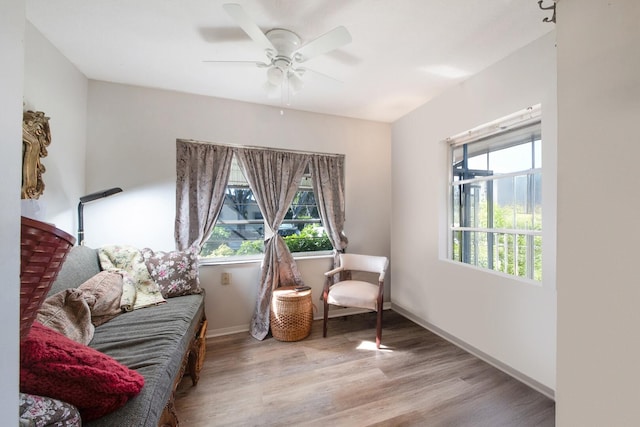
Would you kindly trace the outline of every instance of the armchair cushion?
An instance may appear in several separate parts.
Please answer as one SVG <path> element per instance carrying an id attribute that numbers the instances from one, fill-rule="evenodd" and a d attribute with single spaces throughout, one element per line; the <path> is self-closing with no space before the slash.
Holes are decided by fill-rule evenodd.
<path id="1" fill-rule="evenodd" d="M 354 307 L 367 309 L 377 311 L 377 300 L 379 292 L 379 286 L 367 282 L 355 280 L 347 280 L 332 285 L 328 296 L 328 304 L 337 305 L 347 307 Z"/>

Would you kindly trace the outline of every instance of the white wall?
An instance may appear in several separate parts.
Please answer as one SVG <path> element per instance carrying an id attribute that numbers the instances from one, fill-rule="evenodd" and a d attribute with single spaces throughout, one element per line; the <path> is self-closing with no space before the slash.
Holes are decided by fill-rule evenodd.
<path id="1" fill-rule="evenodd" d="M 640 139 L 637 134 L 640 116 L 640 3 L 635 0 L 610 0 L 606 2 L 558 1 L 558 105 L 559 127 L 558 160 L 558 335 L 557 425 L 562 426 L 640 426 L 640 342 L 638 331 L 640 324 L 640 281 L 638 277 L 638 246 L 640 231 L 637 226 L 640 201 L 637 160 L 640 156 Z"/>
<path id="2" fill-rule="evenodd" d="M 18 425 L 19 343 L 19 291 L 20 203 L 20 193 L 22 164 L 21 155 L 22 127 L 22 98 L 24 59 L 23 46 L 25 11 L 24 1 L 2 1 L 0 3 L 0 54 L 2 58 L 0 73 L 0 166 L 3 181 L 0 187 L 0 225 L 0 277 L 2 277 L 2 298 L 0 298 L 0 323 L 2 327 L 2 345 L 0 349 L 0 411 L 4 422 L 8 425 Z"/>
<path id="3" fill-rule="evenodd" d="M 88 204 L 84 207 L 86 244 L 95 247 L 112 243 L 129 244 L 161 250 L 174 249 L 173 224 L 175 213 L 175 138 L 190 138 L 216 142 L 256 145 L 346 154 L 347 215 L 346 232 L 350 240 L 348 251 L 390 255 L 390 125 L 386 124 L 285 110 L 282 116 L 279 109 L 213 98 L 87 80 L 72 64 L 27 21 L 24 80 L 24 96 L 26 108 L 43 111 L 50 117 L 52 140 L 48 155 L 43 161 L 47 169 L 44 176 L 46 188 L 40 202 L 44 205 L 46 220 L 75 235 L 77 230 L 76 210 L 79 196 L 114 186 L 121 186 L 125 192 L 113 197 Z M 255 263 L 221 267 L 210 266 L 202 269 L 203 285 L 207 290 L 207 307 L 212 333 L 246 329 L 254 307 L 259 264 Z M 325 258 L 300 262 L 302 276 L 319 297 L 323 273 L 331 263 Z M 232 285 L 223 288 L 219 281 L 221 271 L 232 272 Z"/>
<path id="4" fill-rule="evenodd" d="M 552 32 L 450 90 L 394 123 L 392 127 L 392 251 L 393 271 L 392 304 L 424 324 L 438 329 L 487 355 L 504 367 L 539 383 L 547 394 L 555 388 L 556 320 L 555 264 L 556 146 L 556 91 L 554 33 Z M 538 103 L 542 103 L 543 131 L 544 281 L 542 285 L 527 283 L 446 260 L 447 235 L 448 175 L 446 138 Z"/>
<path id="5" fill-rule="evenodd" d="M 85 195 L 85 158 L 87 99 L 88 79 L 70 62 L 31 24 L 27 21 L 25 35 L 24 109 L 28 110 L 42 111 L 50 118 L 51 142 L 48 148 L 48 155 L 41 160 L 46 169 L 43 178 L 45 186 L 44 194 L 37 200 L 44 212 L 45 220 L 75 236 L 77 229 L 77 205 L 80 196 Z"/>
<path id="6" fill-rule="evenodd" d="M 399 120 L 393 127 L 393 241 L 393 301 L 415 316 L 461 339 L 549 387 L 554 389 L 555 319 L 555 205 L 558 198 L 558 277 L 557 424 L 561 426 L 640 425 L 640 408 L 637 404 L 640 354 L 637 337 L 639 288 L 635 266 L 637 227 L 610 232 L 615 225 L 634 225 L 639 204 L 634 161 L 640 155 L 636 125 L 640 116 L 639 5 L 635 0 L 592 2 L 565 0 L 558 3 L 558 187 L 556 195 L 554 60 L 552 35 L 540 40 Z M 63 223 L 72 223 L 79 194 L 121 184 L 130 195 L 114 196 L 116 227 L 100 216 L 101 204 L 87 221 L 89 244 L 97 245 L 112 240 L 170 247 L 172 231 L 165 227 L 172 214 L 173 149 L 166 149 L 176 136 L 260 145 L 252 138 L 264 136 L 267 145 L 289 147 L 299 143 L 301 149 L 344 152 L 350 157 L 368 157 L 373 173 L 349 177 L 349 230 L 353 251 L 384 252 L 387 246 L 389 165 L 382 160 L 389 155 L 389 128 L 375 123 L 341 122 L 341 118 L 310 116 L 300 122 L 288 119 L 277 139 L 278 111 L 251 105 L 94 82 L 93 103 L 106 102 L 105 111 L 90 108 L 99 116 L 94 133 L 107 126 L 107 135 L 93 138 L 92 158 L 87 168 L 88 186 L 76 169 L 83 147 L 74 136 L 69 161 L 54 150 L 63 143 L 58 122 L 77 119 L 65 109 L 81 115 L 78 96 L 59 114 L 56 110 L 70 92 L 55 93 L 58 72 L 69 65 L 53 57 L 45 62 L 55 69 L 34 71 L 34 53 L 48 43 L 27 26 L 25 101 L 33 108 L 52 112 L 53 142 L 46 171 L 59 170 L 59 176 L 45 177 L 50 212 Z M 446 186 L 443 138 L 538 102 L 543 103 L 545 158 L 545 284 L 540 288 L 450 264 L 441 259 L 444 240 Z M 23 70 L 24 1 L 1 1 L 0 6 L 0 51 L 4 60 L 0 72 L 0 166 L 3 172 L 0 253 L 0 271 L 6 280 L 0 315 L 4 329 L 1 361 L 0 407 L 8 424 L 15 410 L 18 379 L 18 272 L 20 152 Z M 253 307 L 251 284 L 220 288 L 215 282 L 224 267 L 209 267 L 202 274 L 221 301 L 243 300 L 241 310 Z M 208 315 L 223 327 L 238 327 L 230 312 L 208 294 Z M 255 265 L 235 267 L 232 280 L 246 283 L 257 277 Z M 356 194 L 370 179 L 383 191 L 361 204 Z M 353 223 L 370 216 L 378 228 L 370 228 L 381 237 L 370 241 L 369 232 Z M 325 269 L 321 262 L 301 267 L 315 276 Z M 82 90 L 82 81 L 73 70 L 71 93 Z M 147 204 L 161 209 L 141 221 L 137 208 L 148 214 Z M 617 210 L 611 227 L 612 205 L 630 207 Z M 32 88 L 42 79 L 48 83 L 37 91 Z M 177 130 L 179 135 L 166 136 L 162 130 Z M 412 227 L 417 211 L 423 222 Z M 72 128 L 85 126 L 81 117 Z M 64 190 L 51 189 L 58 180 Z M 286 111 L 285 118 L 303 114 Z M 143 140 L 141 148 L 128 145 Z M 372 149 L 359 151 L 358 143 Z M 107 156 L 110 145 L 118 151 Z M 364 165 L 347 165 L 357 171 Z M 154 179 L 160 183 L 153 192 Z"/>
<path id="7" fill-rule="evenodd" d="M 115 243 L 165 250 L 174 249 L 175 189 L 175 142 L 177 138 L 342 154 L 346 155 L 346 218 L 345 231 L 350 241 L 348 252 L 389 255 L 390 250 L 391 132 L 388 124 L 287 110 L 281 115 L 278 108 L 174 92 L 95 81 L 90 81 L 88 107 L 87 192 L 118 186 L 124 189 L 122 194 L 88 204 L 84 207 L 86 244 L 92 247 Z M 207 293 L 206 307 L 211 333 L 247 329 L 254 308 L 257 285 L 259 278 L 259 261 L 254 263 L 200 268 L 202 281 Z M 318 302 L 324 272 L 331 266 L 328 258 L 301 261 L 299 265 L 303 279 L 313 288 L 314 299 Z M 232 274 L 232 284 L 224 287 L 219 283 L 222 270 Z"/>

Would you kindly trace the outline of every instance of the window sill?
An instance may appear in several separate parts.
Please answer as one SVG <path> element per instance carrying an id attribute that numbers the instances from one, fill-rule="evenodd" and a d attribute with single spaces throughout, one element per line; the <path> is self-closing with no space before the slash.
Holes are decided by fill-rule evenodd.
<path id="1" fill-rule="evenodd" d="M 481 273 L 498 276 L 512 281 L 522 283 L 520 284 L 532 285 L 538 287 L 543 287 L 543 282 L 535 280 L 520 276 L 513 275 L 499 271 L 489 269 L 458 261 L 453 260 L 446 258 L 441 258 L 441 261 L 457 266 L 461 268 L 467 268 Z"/>
<path id="2" fill-rule="evenodd" d="M 199 258 L 198 266 L 234 265 L 235 264 L 251 264 L 260 263 L 264 260 L 262 254 L 257 256 L 233 257 L 229 257 L 229 259 L 217 258 Z M 295 261 L 314 259 L 327 259 L 333 257 L 333 251 L 319 251 L 317 252 L 308 252 L 294 253 L 293 257 Z"/>

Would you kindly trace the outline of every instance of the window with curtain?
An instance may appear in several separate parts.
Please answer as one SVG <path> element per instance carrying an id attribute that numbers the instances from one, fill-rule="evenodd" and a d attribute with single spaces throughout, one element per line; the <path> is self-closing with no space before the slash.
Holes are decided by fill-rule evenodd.
<path id="1" fill-rule="evenodd" d="M 175 230 L 176 248 L 181 249 L 196 246 L 201 249 L 213 238 L 208 251 L 219 259 L 234 256 L 245 257 L 250 255 L 236 255 L 243 245 L 248 252 L 263 253 L 255 258 L 262 258 L 260 280 L 257 292 L 256 307 L 250 325 L 250 334 L 257 339 L 264 339 L 269 333 L 269 309 L 273 290 L 282 286 L 303 286 L 304 282 L 299 272 L 286 240 L 309 241 L 303 234 L 308 233 L 314 241 L 321 241 L 326 232 L 335 264 L 338 254 L 348 246 L 348 240 L 343 230 L 345 221 L 344 174 L 344 155 L 336 154 L 307 153 L 254 147 L 219 145 L 190 140 L 177 139 L 176 144 L 176 219 Z M 314 250 L 325 249 L 325 246 L 314 245 Z M 261 247 L 252 249 L 252 244 Z"/>
<path id="2" fill-rule="evenodd" d="M 252 191 L 239 165 L 235 155 L 232 161 L 230 174 L 225 193 L 223 206 L 213 231 L 202 247 L 201 257 L 230 260 L 240 257 L 250 257 L 264 253 L 264 220 Z M 313 190 L 310 168 L 307 167 L 298 190 L 278 231 L 292 253 L 332 251 L 332 245 L 324 230 Z"/>
<path id="3" fill-rule="evenodd" d="M 532 108 L 511 117 L 449 139 L 451 164 L 451 189 L 450 242 L 449 256 L 452 260 L 503 273 L 536 281 L 542 281 L 542 143 L 539 107 Z"/>

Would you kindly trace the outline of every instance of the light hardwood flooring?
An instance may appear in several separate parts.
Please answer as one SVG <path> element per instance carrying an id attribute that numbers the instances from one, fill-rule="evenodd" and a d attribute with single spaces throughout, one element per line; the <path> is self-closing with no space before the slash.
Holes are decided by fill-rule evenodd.
<path id="1" fill-rule="evenodd" d="M 238 426 L 454 426 L 502 427 L 554 426 L 555 406 L 553 401 L 493 367 L 392 311 L 384 311 L 382 350 L 375 351 L 375 313 L 329 319 L 328 338 L 322 338 L 322 321 L 314 321 L 311 336 L 296 342 L 281 342 L 269 337 L 261 342 L 244 333 L 216 337 L 207 341 L 207 355 L 198 385 L 192 388 L 190 378 L 186 377 L 178 387 L 176 407 L 181 427 Z"/>

